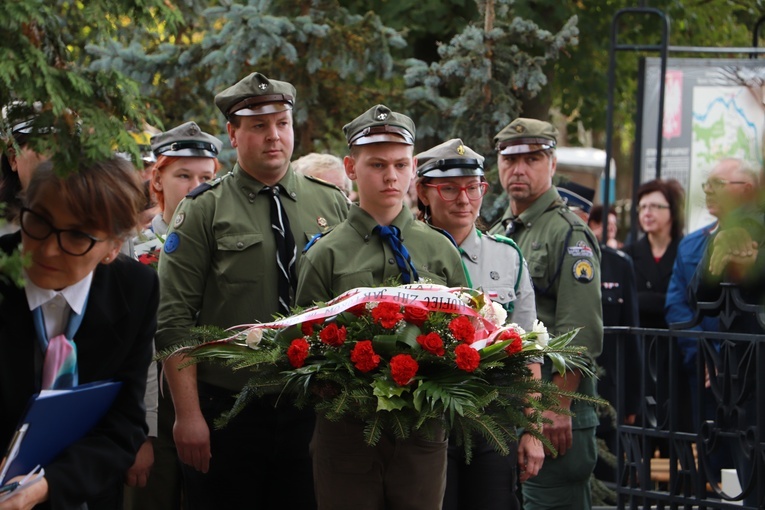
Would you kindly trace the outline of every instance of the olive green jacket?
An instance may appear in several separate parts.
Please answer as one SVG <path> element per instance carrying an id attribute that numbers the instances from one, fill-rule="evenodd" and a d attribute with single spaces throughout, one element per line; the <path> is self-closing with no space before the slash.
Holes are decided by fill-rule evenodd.
<path id="1" fill-rule="evenodd" d="M 232 172 L 212 182 L 206 191 L 194 190 L 179 205 L 159 261 L 160 297 L 156 343 L 159 350 L 188 340 L 190 328 L 197 325 L 213 325 L 225 328 L 238 324 L 271 321 L 278 310 L 278 288 L 275 241 L 270 219 L 270 196 L 258 194 L 265 185 L 248 175 L 237 164 Z M 294 173 L 291 167 L 280 182 L 286 191 L 281 194 L 281 201 L 289 219 L 299 257 L 303 247 L 313 235 L 341 222 L 347 215 L 348 203 L 341 191 L 333 185 Z M 198 380 L 233 390 L 240 390 L 248 375 L 216 364 L 202 363 L 198 368 Z"/>
<path id="2" fill-rule="evenodd" d="M 350 289 L 380 285 L 401 275 L 391 248 L 373 230 L 378 224 L 367 212 L 353 204 L 346 221 L 320 239 L 305 253 L 300 265 L 296 303 L 305 307 L 316 302 L 324 302 Z M 426 224 L 415 220 L 408 208 L 404 208 L 391 224 L 400 228 L 403 245 L 407 248 L 420 279 L 433 283 L 454 287 L 467 286 L 467 281 L 457 249 L 450 238 Z"/>

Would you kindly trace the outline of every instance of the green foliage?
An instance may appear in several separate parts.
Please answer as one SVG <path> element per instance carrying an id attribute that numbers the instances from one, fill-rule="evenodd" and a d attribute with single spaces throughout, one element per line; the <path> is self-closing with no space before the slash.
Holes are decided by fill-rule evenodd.
<path id="1" fill-rule="evenodd" d="M 296 131 L 296 156 L 315 150 L 340 149 L 343 122 L 377 102 L 381 102 L 395 83 L 392 51 L 407 44 L 398 32 L 386 26 L 374 12 L 355 14 L 331 0 L 312 2 L 251 0 L 243 3 L 211 3 L 182 11 L 183 21 L 175 38 L 149 31 L 127 34 L 107 44 L 88 46 L 88 50 L 97 56 L 91 67 L 99 69 L 116 68 L 143 84 L 147 92 L 159 100 L 159 114 L 165 118 L 165 125 L 175 125 L 187 120 L 196 120 L 202 128 L 225 138 L 225 120 L 213 105 L 214 95 L 255 70 L 272 78 L 290 81 L 297 88 L 297 103 L 294 112 Z"/>
<path id="2" fill-rule="evenodd" d="M 18 287 L 23 287 L 25 283 L 23 276 L 22 270 L 29 262 L 29 256 L 23 257 L 17 252 L 13 252 L 11 255 L 0 252 L 0 281 L 10 283 Z"/>
<path id="3" fill-rule="evenodd" d="M 524 98 L 534 97 L 549 83 L 543 69 L 547 63 L 557 58 L 563 49 L 577 43 L 578 31 L 576 17 L 572 17 L 555 34 L 532 22 L 513 15 L 512 10 L 503 4 L 493 18 L 491 12 L 485 13 L 485 19 L 473 21 L 447 43 L 438 46 L 439 61 L 430 63 L 416 59 L 408 59 L 405 77 L 407 86 L 406 97 L 416 118 L 420 118 L 420 134 L 441 140 L 460 136 L 468 146 L 488 157 L 487 167 L 494 162 L 492 137 L 522 111 Z"/>
<path id="4" fill-rule="evenodd" d="M 18 100 L 30 105 L 38 101 L 45 114 L 35 128 L 40 129 L 53 126 L 54 132 L 34 139 L 33 148 L 51 154 L 58 170 L 64 172 L 74 169 L 81 157 L 94 158 L 108 157 L 117 148 L 138 156 L 138 146 L 125 129 L 130 125 L 142 125 L 144 120 L 156 121 L 136 83 L 113 69 L 92 70 L 87 68 L 89 57 L 82 50 L 87 43 L 103 43 L 115 35 L 123 23 L 154 24 L 157 17 L 171 24 L 175 21 L 174 10 L 161 0 L 130 1 L 92 0 L 83 3 L 72 1 L 47 2 L 42 0 L 26 0 L 18 2 L 3 2 L 0 6 L 0 18 L 5 22 L 5 36 L 0 43 L 0 104 L 5 105 Z M 14 115 L 8 124 L 24 119 Z M 2 129 L 5 133 L 10 125 L 3 125 Z"/>

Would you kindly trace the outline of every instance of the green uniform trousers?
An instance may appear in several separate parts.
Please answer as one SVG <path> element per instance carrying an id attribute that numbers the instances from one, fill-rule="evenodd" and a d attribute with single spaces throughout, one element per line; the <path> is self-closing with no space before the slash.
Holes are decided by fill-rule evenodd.
<path id="1" fill-rule="evenodd" d="M 573 430 L 573 447 L 564 455 L 556 458 L 546 457 L 542 468 L 537 476 L 527 481 L 522 485 L 523 501 L 523 510 L 589 510 L 591 506 L 590 478 L 597 460 L 597 445 L 595 435 L 595 427 Z"/>
<path id="2" fill-rule="evenodd" d="M 441 429 L 435 439 L 419 437 L 414 433 L 407 440 L 398 439 L 385 432 L 374 448 L 366 444 L 363 433 L 365 423 L 351 419 L 344 419 L 334 422 L 318 416 L 310 448 L 313 464 L 315 490 L 320 510 L 440 510 L 446 485 L 447 441 L 445 432 Z"/>

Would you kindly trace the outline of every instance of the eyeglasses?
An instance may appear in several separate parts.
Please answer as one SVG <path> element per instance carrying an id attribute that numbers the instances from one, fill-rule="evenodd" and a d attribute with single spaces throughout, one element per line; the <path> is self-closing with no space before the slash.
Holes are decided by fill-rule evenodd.
<path id="1" fill-rule="evenodd" d="M 20 223 L 22 231 L 28 236 L 35 240 L 41 241 L 48 238 L 52 234 L 56 234 L 58 245 L 63 252 L 73 256 L 82 256 L 89 252 L 97 242 L 106 241 L 103 239 L 99 239 L 89 234 L 76 230 L 55 228 L 47 219 L 27 208 L 22 208 L 20 215 Z"/>
<path id="2" fill-rule="evenodd" d="M 666 210 L 670 208 L 669 205 L 653 203 L 648 203 L 644 204 L 639 204 L 637 208 L 639 212 L 643 212 L 647 210 L 654 212 L 661 210 Z"/>
<path id="3" fill-rule="evenodd" d="M 701 183 L 704 192 L 709 192 L 710 190 L 717 191 L 730 184 L 748 184 L 744 181 L 730 181 L 723 179 L 710 179 Z"/>
<path id="4" fill-rule="evenodd" d="M 482 198 L 486 193 L 488 189 L 488 183 L 484 182 L 478 182 L 465 186 L 459 186 L 451 183 L 439 184 L 425 184 L 426 187 L 436 188 L 440 198 L 448 202 L 456 201 L 462 192 L 464 190 L 469 200 L 477 200 Z"/>

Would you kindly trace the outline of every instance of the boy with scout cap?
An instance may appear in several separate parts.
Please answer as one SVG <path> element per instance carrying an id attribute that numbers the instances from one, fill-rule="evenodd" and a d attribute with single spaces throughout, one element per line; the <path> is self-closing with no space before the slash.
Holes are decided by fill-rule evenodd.
<path id="1" fill-rule="evenodd" d="M 226 328 L 236 324 L 271 321 L 276 313 L 288 314 L 293 303 L 299 250 L 313 235 L 344 220 L 348 205 L 342 192 L 333 185 L 293 173 L 290 163 L 293 150 L 293 128 L 292 109 L 296 98 L 293 85 L 255 72 L 216 96 L 215 103 L 226 117 L 230 142 L 237 152 L 237 163 L 231 172 L 190 192 L 179 206 L 160 258 L 161 302 L 158 315 L 157 345 L 159 350 L 180 344 L 189 338 L 189 328 L 200 324 Z M 244 385 L 248 375 L 217 364 L 202 363 L 177 370 L 183 359 L 168 359 L 166 372 L 176 412 L 174 439 L 183 465 L 188 508 L 279 508 L 289 501 L 289 508 L 310 508 L 314 506 L 308 445 L 313 428 L 313 414 L 285 405 L 275 408 L 275 398 L 254 399 L 227 427 L 216 431 L 211 422 L 234 405 L 234 398 Z"/>
<path id="2" fill-rule="evenodd" d="M 526 258 L 535 289 L 537 316 L 554 336 L 581 326 L 573 343 L 587 348 L 587 353 L 593 360 L 600 354 L 602 346 L 602 319 L 600 285 L 600 246 L 586 225 L 567 207 L 551 181 L 556 168 L 555 148 L 557 141 L 557 130 L 549 123 L 534 119 L 518 118 L 500 131 L 494 140 L 499 156 L 499 178 L 510 199 L 510 206 L 501 220 L 491 229 L 492 233 L 505 234 L 516 242 Z M 538 476 L 527 481 L 522 486 L 525 509 L 532 510 L 552 508 L 591 509 L 589 480 L 597 458 L 595 432 L 598 420 L 593 404 L 562 399 L 560 405 L 573 413 L 573 417 L 548 411 L 543 414 L 552 422 L 544 425 L 543 432 L 557 450 L 557 456 L 547 458 Z M 595 380 L 583 377 L 578 371 L 567 372 L 565 377 L 553 373 L 550 361 L 544 361 L 542 377 L 567 390 L 595 396 Z"/>
<path id="3" fill-rule="evenodd" d="M 508 320 L 529 331 L 533 328 L 536 317 L 534 292 L 528 270 L 519 249 L 512 240 L 500 235 L 487 235 L 480 232 L 475 225 L 488 184 L 484 179 L 483 158 L 458 139 L 452 139 L 418 155 L 417 188 L 420 209 L 426 222 L 448 232 L 458 245 L 470 287 L 481 289 L 508 311 Z M 536 475 L 545 458 L 541 442 L 529 434 L 523 434 L 518 443 L 511 444 L 509 455 L 501 455 L 481 436 L 474 437 L 473 459 L 467 464 L 461 447 L 450 444 L 448 452 L 447 486 L 443 510 L 457 510 L 474 508 L 512 510 L 521 508 L 515 493 L 517 480 L 524 481 Z M 540 378 L 540 360 L 534 360 L 528 366 L 534 377 Z M 521 468 L 519 477 L 516 465 Z"/>
<path id="4" fill-rule="evenodd" d="M 351 153 L 343 159 L 346 173 L 358 185 L 359 205 L 352 205 L 347 220 L 306 248 L 300 267 L 297 302 L 301 307 L 328 300 L 352 288 L 378 285 L 392 278 L 398 278 L 403 283 L 413 283 L 422 279 L 451 287 L 467 285 L 459 254 L 452 242 L 446 235 L 415 219 L 403 203 L 417 163 L 413 155 L 415 128 L 411 118 L 378 104 L 343 127 Z M 371 510 L 440 509 L 444 493 L 446 468 L 446 440 L 444 431 L 433 431 L 441 436 L 436 440 L 413 437 L 403 441 L 385 433 L 374 448 L 364 442 L 363 422 L 349 419 L 333 422 L 317 416 L 312 449 L 315 486 L 319 507 L 337 510 L 362 508 Z"/>

